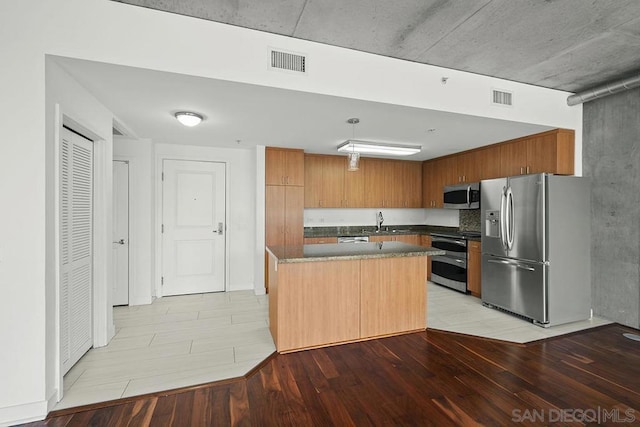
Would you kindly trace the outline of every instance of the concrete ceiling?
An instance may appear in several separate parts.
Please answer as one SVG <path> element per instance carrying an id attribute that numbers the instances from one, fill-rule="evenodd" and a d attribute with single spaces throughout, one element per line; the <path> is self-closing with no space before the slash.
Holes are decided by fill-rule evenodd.
<path id="1" fill-rule="evenodd" d="M 377 0 L 115 0 L 124 3 L 141 6 L 367 52 L 561 90 L 575 92 L 630 75 L 640 70 L 640 2 L 636 0 L 527 0 L 516 1 L 510 0 L 407 0 L 399 1 Z"/>

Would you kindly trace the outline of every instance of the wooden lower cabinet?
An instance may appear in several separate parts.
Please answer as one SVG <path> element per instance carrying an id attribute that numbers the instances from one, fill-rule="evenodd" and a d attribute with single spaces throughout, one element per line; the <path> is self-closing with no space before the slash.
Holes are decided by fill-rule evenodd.
<path id="1" fill-rule="evenodd" d="M 270 257 L 269 313 L 271 329 L 278 352 L 283 352 L 326 344 L 344 342 L 358 339 L 360 335 L 360 263 L 353 261 L 335 261 L 292 263 L 279 264 L 275 282 L 271 273 L 276 268 L 271 266 L 275 261 L 275 257 Z"/>
<path id="2" fill-rule="evenodd" d="M 470 241 L 468 243 L 467 284 L 468 291 L 475 297 L 481 297 L 481 241 Z"/>
<path id="3" fill-rule="evenodd" d="M 278 263 L 278 259 L 270 253 L 268 266 L 269 274 L 269 315 L 270 329 L 278 352 L 282 353 L 324 346 L 425 329 L 426 325 L 426 256 L 329 261 Z"/>
<path id="4" fill-rule="evenodd" d="M 421 235 L 420 238 L 420 242 L 421 246 L 430 247 L 432 242 L 431 237 L 430 235 Z M 427 263 L 427 280 L 431 280 L 431 257 L 429 257 Z"/>
<path id="5" fill-rule="evenodd" d="M 421 245 L 420 239 L 420 235 L 406 235 L 402 234 L 398 235 L 384 234 L 386 235 L 373 235 L 369 236 L 369 242 L 375 242 L 396 241 L 419 246 Z"/>
<path id="6" fill-rule="evenodd" d="M 360 306 L 360 334 L 362 338 L 373 337 L 426 328 L 426 289 L 424 280 L 426 276 L 426 257 L 399 257 L 397 258 L 367 259 L 360 262 L 361 295 Z"/>
<path id="7" fill-rule="evenodd" d="M 324 244 L 337 243 L 337 237 L 305 237 L 304 240 L 304 244 Z"/>

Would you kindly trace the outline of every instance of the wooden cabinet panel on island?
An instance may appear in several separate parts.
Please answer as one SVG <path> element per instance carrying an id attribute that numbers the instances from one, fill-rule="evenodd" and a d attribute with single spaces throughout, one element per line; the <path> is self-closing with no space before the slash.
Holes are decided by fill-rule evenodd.
<path id="1" fill-rule="evenodd" d="M 432 242 L 431 237 L 430 235 L 422 235 L 421 234 L 420 239 L 421 246 L 430 247 L 431 247 Z M 427 280 L 431 280 L 431 259 L 429 256 L 427 263 Z"/>
<path id="2" fill-rule="evenodd" d="M 398 332 L 424 329 L 426 325 L 425 309 L 426 305 L 426 296 L 424 280 L 426 276 L 426 257 L 400 257 L 398 258 L 370 259 L 362 260 L 360 272 L 361 288 L 360 324 L 362 338 L 393 334 Z"/>
<path id="3" fill-rule="evenodd" d="M 275 147 L 266 147 L 265 152 L 265 181 L 266 185 L 304 186 L 304 151 L 299 149 L 290 149 Z"/>
<path id="4" fill-rule="evenodd" d="M 360 262 L 334 261 L 280 264 L 277 269 L 274 258 L 270 257 L 269 264 L 270 289 L 269 308 L 270 327 L 278 352 L 283 352 L 360 339 Z"/>
<path id="5" fill-rule="evenodd" d="M 376 248 L 376 257 L 371 258 L 367 255 L 353 255 L 346 249 L 345 260 L 338 259 L 324 260 L 314 255 L 306 261 L 302 248 L 293 248 L 291 253 L 278 249 L 269 252 L 268 265 L 269 277 L 269 326 L 277 351 L 282 353 L 327 346 L 426 329 L 426 261 L 430 251 L 420 251 L 423 255 L 404 256 L 402 246 L 388 249 L 394 252 L 382 257 Z M 331 257 L 335 259 L 336 253 L 331 251 Z"/>
<path id="6" fill-rule="evenodd" d="M 476 297 L 481 297 L 481 242 L 470 240 L 468 243 L 467 286 L 469 292 Z"/>

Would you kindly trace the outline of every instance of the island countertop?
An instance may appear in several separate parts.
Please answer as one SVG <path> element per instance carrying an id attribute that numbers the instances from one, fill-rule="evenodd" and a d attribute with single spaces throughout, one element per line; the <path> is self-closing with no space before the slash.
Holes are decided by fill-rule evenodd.
<path id="1" fill-rule="evenodd" d="M 268 252 L 278 259 L 278 263 L 291 263 L 325 261 L 403 257 L 443 255 L 445 251 L 429 247 L 412 245 L 401 242 L 391 241 L 387 242 L 351 243 L 329 244 L 315 244 L 291 246 L 275 246 L 267 247 Z"/>

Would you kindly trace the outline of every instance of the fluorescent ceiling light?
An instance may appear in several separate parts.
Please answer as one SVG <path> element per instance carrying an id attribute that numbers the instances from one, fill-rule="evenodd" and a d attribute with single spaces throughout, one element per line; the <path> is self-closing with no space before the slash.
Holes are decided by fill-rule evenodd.
<path id="1" fill-rule="evenodd" d="M 421 146 L 396 144 L 391 144 L 351 139 L 346 141 L 338 146 L 338 151 L 343 152 L 355 152 L 363 154 L 393 155 L 394 156 L 406 156 L 415 154 L 421 152 Z"/>
<path id="2" fill-rule="evenodd" d="M 182 124 L 186 126 L 191 127 L 198 125 L 203 119 L 202 115 L 192 112 L 183 111 L 175 113 L 176 119 Z"/>

